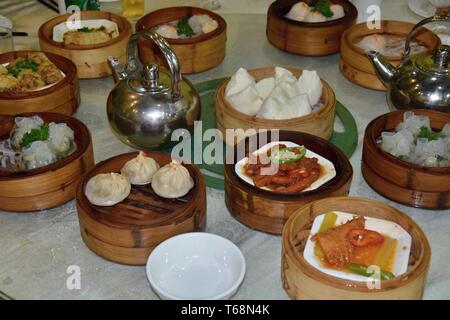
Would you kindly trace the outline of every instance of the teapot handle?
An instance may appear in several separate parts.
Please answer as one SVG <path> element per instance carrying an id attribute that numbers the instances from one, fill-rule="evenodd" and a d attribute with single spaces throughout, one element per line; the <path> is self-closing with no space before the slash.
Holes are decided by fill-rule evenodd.
<path id="1" fill-rule="evenodd" d="M 142 36 L 153 42 L 158 46 L 166 60 L 171 73 L 171 81 L 172 97 L 177 100 L 181 95 L 180 85 L 182 78 L 178 60 L 175 54 L 166 40 L 156 32 L 147 30 L 143 30 L 133 34 L 131 37 L 127 47 L 127 73 L 135 72 L 139 70 L 143 70 L 142 62 L 139 60 L 138 54 L 137 39 Z"/>
<path id="2" fill-rule="evenodd" d="M 424 19 L 415 25 L 408 35 L 405 43 L 405 47 L 403 55 L 403 59 L 404 61 L 408 58 L 409 58 L 411 49 L 410 44 L 413 34 L 421 27 L 429 23 L 441 21 L 450 21 L 450 15 L 435 15 Z"/>

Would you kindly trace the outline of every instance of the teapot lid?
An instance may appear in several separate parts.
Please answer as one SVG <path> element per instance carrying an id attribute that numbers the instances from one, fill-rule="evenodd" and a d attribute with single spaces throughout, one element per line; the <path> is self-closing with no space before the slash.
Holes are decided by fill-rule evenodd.
<path id="1" fill-rule="evenodd" d="M 450 70 L 449 66 L 450 62 L 450 47 L 445 45 L 440 45 L 436 51 L 430 54 L 417 56 L 414 60 L 417 68 L 424 72 L 431 73 L 435 75 L 444 76 L 450 76 Z"/>
<path id="2" fill-rule="evenodd" d="M 155 94 L 170 92 L 170 88 L 162 84 L 159 80 L 159 68 L 157 64 L 149 64 L 144 67 L 142 74 L 142 77 L 136 77 L 129 80 L 129 84 L 131 88 L 140 93 L 144 93 Z"/>

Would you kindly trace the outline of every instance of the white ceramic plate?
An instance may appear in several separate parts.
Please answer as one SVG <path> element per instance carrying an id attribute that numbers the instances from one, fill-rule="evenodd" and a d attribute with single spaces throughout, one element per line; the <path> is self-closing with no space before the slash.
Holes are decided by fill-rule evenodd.
<path id="1" fill-rule="evenodd" d="M 408 265 L 412 239 L 409 233 L 404 230 L 401 226 L 393 222 L 385 220 L 368 217 L 366 217 L 365 224 L 365 229 L 376 231 L 397 240 L 396 256 L 392 272 L 396 277 L 406 272 Z M 303 253 L 305 260 L 317 269 L 324 273 L 338 278 L 365 282 L 369 278 L 355 274 L 324 267 L 319 260 L 314 254 L 314 247 L 316 243 L 310 239 L 318 232 L 323 221 L 325 214 L 322 214 L 315 219 Z M 336 226 L 343 224 L 345 222 L 353 219 L 354 215 L 347 213 L 335 211 L 338 217 L 336 222 Z"/>
<path id="2" fill-rule="evenodd" d="M 161 298 L 168 300 L 181 300 L 190 299 L 199 300 L 211 300 L 228 299 L 235 293 L 244 279 L 246 268 L 245 260 L 239 248 L 229 240 L 213 234 L 201 232 L 195 232 L 178 235 L 168 239 L 157 246 L 150 255 L 146 267 L 147 276 L 152 287 Z"/>
<path id="3" fill-rule="evenodd" d="M 53 83 L 34 90 L 30 90 L 29 92 L 38 91 L 46 89 L 55 85 L 58 83 L 59 83 L 59 81 L 54 83 Z M 10 64 L 8 63 L 3 63 L 5 64 L 1 64 L 5 67 L 6 67 Z M 60 73 L 61 73 L 63 77 L 65 77 L 65 73 L 63 73 L 60 69 Z M 62 80 L 63 79 L 59 80 L 62 81 Z"/>
<path id="4" fill-rule="evenodd" d="M 99 28 L 104 26 L 108 32 L 112 32 L 113 39 L 119 35 L 118 25 L 114 22 L 106 19 L 96 19 L 94 20 L 81 20 L 80 24 L 80 28 L 88 27 L 89 28 Z M 55 26 L 53 30 L 53 40 L 57 42 L 64 42 L 64 34 L 70 30 L 68 22 L 64 22 Z"/>
<path id="5" fill-rule="evenodd" d="M 429 17 L 435 15 L 436 11 L 436 7 L 435 7 L 427 0 L 409 0 L 408 5 L 410 9 L 411 10 L 418 15 L 422 16 L 423 17 Z"/>
<path id="6" fill-rule="evenodd" d="M 302 192 L 314 190 L 331 180 L 336 176 L 336 171 L 334 166 L 332 162 L 318 154 L 308 149 L 305 156 L 311 158 L 315 157 L 319 160 L 318 162 L 326 172 L 323 175 L 309 187 L 302 191 Z M 248 162 L 248 156 L 238 161 L 235 165 L 235 171 L 238 176 L 243 180 L 251 185 L 255 186 L 254 185 L 253 179 L 245 174 L 244 167 Z M 267 144 L 257 150 L 253 152 L 254 155 L 261 154 L 265 152 L 273 146 L 279 144 L 283 144 L 289 147 L 298 147 L 299 145 L 295 143 L 288 141 L 275 141 Z M 263 190 L 273 191 L 268 188 L 264 187 Z"/>

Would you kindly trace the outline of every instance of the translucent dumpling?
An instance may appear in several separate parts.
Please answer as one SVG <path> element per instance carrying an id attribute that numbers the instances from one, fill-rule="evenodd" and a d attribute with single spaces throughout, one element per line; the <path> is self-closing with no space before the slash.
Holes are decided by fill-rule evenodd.
<path id="1" fill-rule="evenodd" d="M 57 157 L 51 149 L 48 143 L 44 141 L 34 141 L 30 146 L 22 151 L 22 169 L 29 170 L 34 169 L 48 165 L 57 161 Z"/>
<path id="2" fill-rule="evenodd" d="M 179 37 L 176 26 L 167 24 L 163 24 L 163 25 L 158 26 L 154 31 L 160 35 L 165 38 L 174 39 L 178 39 Z"/>
<path id="3" fill-rule="evenodd" d="M 258 93 L 258 94 L 261 99 L 265 99 L 270 96 L 270 95 L 275 87 L 275 78 L 273 77 L 268 77 L 270 78 L 265 78 L 261 80 L 256 83 L 255 88 Z"/>
<path id="4" fill-rule="evenodd" d="M 181 164 L 176 161 L 172 161 L 172 162 L 166 165 L 157 171 L 154 175 L 152 181 L 152 187 L 155 193 L 160 196 L 166 198 L 176 198 L 181 197 L 187 194 L 194 186 L 194 182 L 187 169 Z"/>
<path id="5" fill-rule="evenodd" d="M 250 86 L 254 86 L 256 83 L 254 77 L 249 74 L 247 70 L 243 68 L 239 68 L 237 72 L 233 75 L 227 85 L 225 92 L 226 97 L 229 97 L 246 89 Z"/>
<path id="6" fill-rule="evenodd" d="M 193 30 L 195 34 L 208 33 L 213 31 L 218 28 L 218 22 L 210 17 L 210 16 L 205 14 L 203 15 L 194 15 L 189 18 L 188 23 Z"/>
<path id="7" fill-rule="evenodd" d="M 414 137 L 417 137 L 420 132 L 420 128 L 423 127 L 427 127 L 425 128 L 431 129 L 430 125 L 430 121 L 428 117 L 426 116 L 416 116 L 413 112 L 409 111 L 404 113 L 404 118 L 403 122 L 399 123 L 396 128 L 396 131 L 406 130 L 410 132 Z"/>
<path id="8" fill-rule="evenodd" d="M 306 2 L 298 2 L 292 6 L 290 10 L 286 16 L 287 18 L 298 21 L 304 21 L 306 17 L 309 13 L 311 9 Z"/>
<path id="9" fill-rule="evenodd" d="M 41 127 L 45 122 L 38 116 L 34 116 L 30 117 L 15 117 L 15 125 L 10 134 L 11 140 L 11 146 L 16 150 L 20 150 L 20 144 L 25 134 L 31 132 L 32 129 L 37 129 Z"/>
<path id="10" fill-rule="evenodd" d="M 333 16 L 330 18 L 328 19 L 332 20 L 339 19 L 345 16 L 345 12 L 343 7 L 341 5 L 337 4 L 332 4 L 330 7 L 331 11 L 333 12 Z"/>
<path id="11" fill-rule="evenodd" d="M 305 22 L 314 23 L 318 23 L 327 21 L 327 18 L 319 12 L 317 11 L 310 11 L 304 20 Z"/>
<path id="12" fill-rule="evenodd" d="M 122 201 L 127 198 L 130 193 L 131 189 L 131 185 L 127 177 L 123 175 L 116 173 L 102 173 L 104 174 L 99 174 L 91 178 L 86 185 L 85 190 L 85 194 L 88 200 L 93 204 L 99 206 L 112 206 Z"/>
<path id="13" fill-rule="evenodd" d="M 372 34 L 374 35 L 365 36 L 358 44 L 358 46 L 366 52 L 374 50 L 372 51 L 384 52 L 385 50 L 386 44 L 386 40 L 384 36 L 380 34 Z"/>
<path id="14" fill-rule="evenodd" d="M 66 155 L 73 149 L 74 141 L 74 132 L 67 124 L 63 123 L 50 123 L 49 126 L 49 139 L 48 137 L 49 146 L 53 149 L 56 154 L 61 157 Z"/>
<path id="15" fill-rule="evenodd" d="M 309 101 L 312 106 L 318 104 L 322 95 L 323 85 L 319 76 L 316 71 L 303 70 L 302 74 L 297 83 L 298 89 L 301 94 L 307 94 L 310 100 Z"/>
<path id="16" fill-rule="evenodd" d="M 140 151 L 138 156 L 133 159 L 129 160 L 121 169 L 121 173 L 128 178 L 131 184 L 138 185 L 144 185 L 150 183 L 154 174 L 159 168 L 159 164 L 152 158 L 146 156 L 144 152 Z"/>
<path id="17" fill-rule="evenodd" d="M 395 133 L 391 132 L 382 132 L 381 136 L 382 140 L 381 146 L 383 150 L 397 157 L 402 157 L 400 158 L 406 159 L 410 157 L 414 148 L 414 138 L 412 134 L 406 130 L 402 130 Z"/>
<path id="18" fill-rule="evenodd" d="M 250 115 L 256 115 L 258 112 L 263 102 L 259 96 L 254 86 L 249 86 L 244 90 L 229 97 L 228 96 L 228 100 L 233 107 L 237 110 L 245 114 Z"/>

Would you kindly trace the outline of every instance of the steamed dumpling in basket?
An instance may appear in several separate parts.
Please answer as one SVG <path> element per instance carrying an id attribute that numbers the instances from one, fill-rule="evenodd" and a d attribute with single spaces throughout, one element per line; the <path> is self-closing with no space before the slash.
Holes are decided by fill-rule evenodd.
<path id="1" fill-rule="evenodd" d="M 26 170 L 30 170 L 34 169 L 48 165 L 57 161 L 57 157 L 51 149 L 48 143 L 44 141 L 34 141 L 30 146 L 22 151 L 22 168 Z"/>
<path id="2" fill-rule="evenodd" d="M 133 159 L 129 160 L 121 169 L 121 173 L 127 177 L 133 185 L 144 185 L 150 183 L 154 174 L 156 173 L 160 166 L 153 158 L 146 156 L 144 152 L 140 151 L 138 156 Z"/>
<path id="3" fill-rule="evenodd" d="M 86 185 L 85 190 L 85 195 L 92 204 L 99 206 L 113 206 L 121 202 L 127 198 L 131 191 L 131 185 L 127 177 L 118 173 L 102 173 L 91 178 Z"/>
<path id="4" fill-rule="evenodd" d="M 74 143 L 74 132 L 67 124 L 63 123 L 49 123 L 49 137 L 48 139 L 49 145 L 58 157 L 63 157 L 69 154 L 72 149 L 73 151 Z"/>
<path id="5" fill-rule="evenodd" d="M 182 197 L 188 193 L 194 186 L 194 182 L 189 172 L 183 165 L 176 161 L 171 162 L 160 169 L 153 175 L 152 182 L 152 187 L 155 193 L 160 196 L 164 198 L 177 198 Z"/>
<path id="6" fill-rule="evenodd" d="M 16 150 L 21 150 L 20 144 L 25 134 L 29 133 L 33 129 L 37 129 L 41 127 L 45 122 L 38 116 L 33 116 L 31 117 L 16 117 L 14 121 L 15 121 L 15 125 L 13 129 L 10 133 L 11 142 L 11 146 Z"/>

